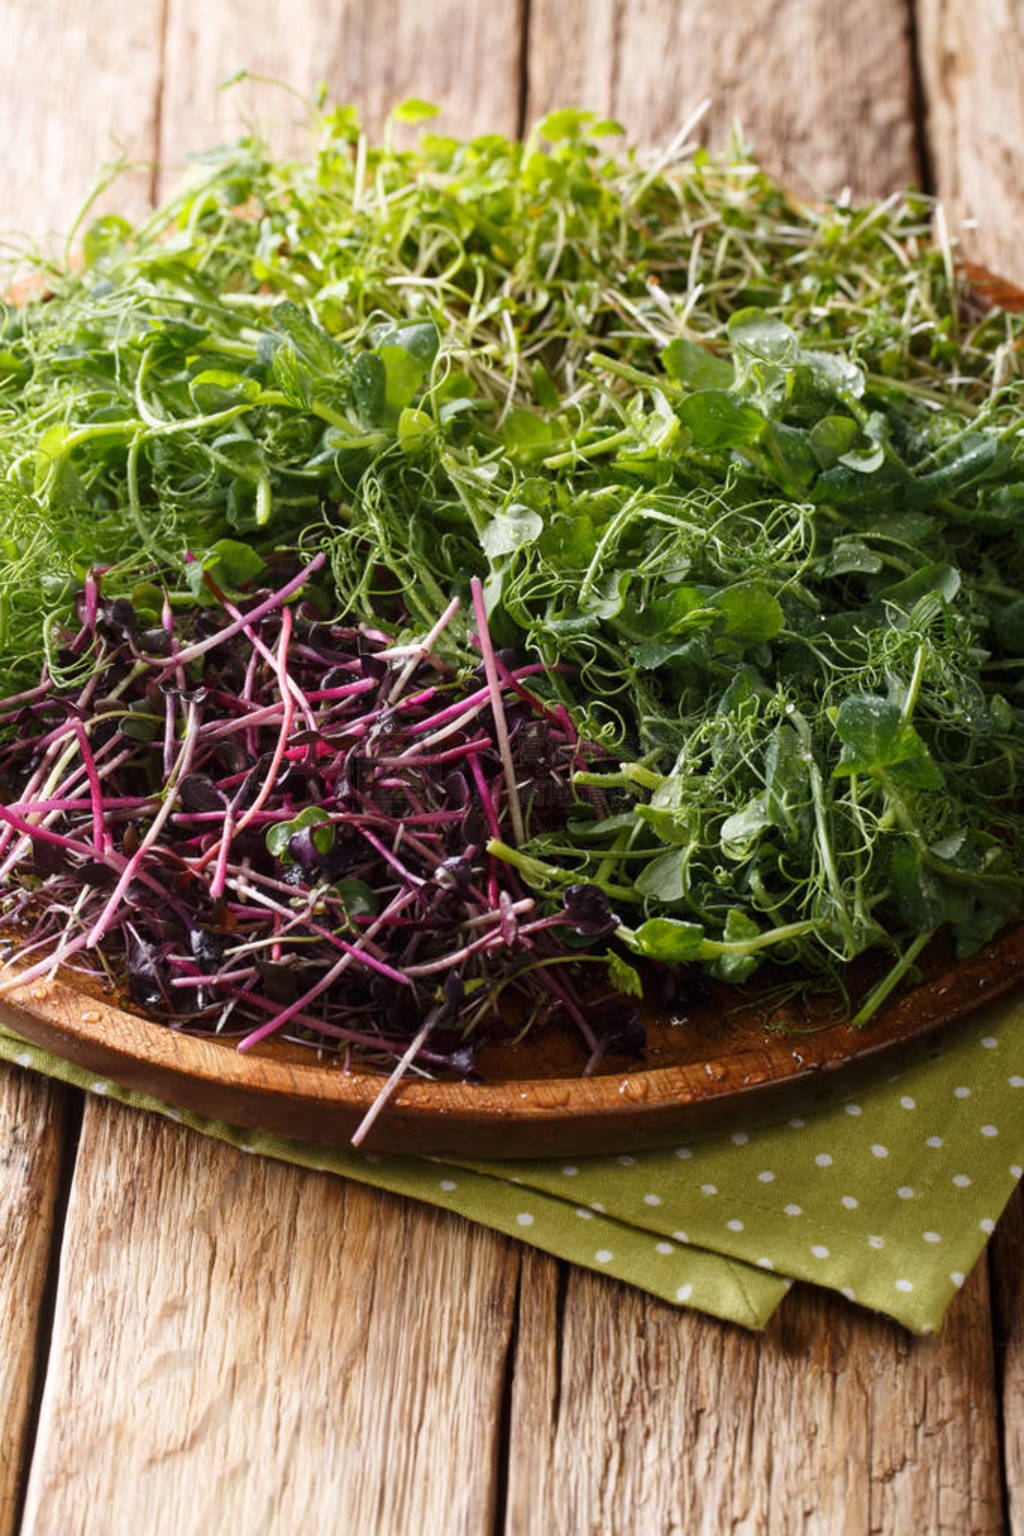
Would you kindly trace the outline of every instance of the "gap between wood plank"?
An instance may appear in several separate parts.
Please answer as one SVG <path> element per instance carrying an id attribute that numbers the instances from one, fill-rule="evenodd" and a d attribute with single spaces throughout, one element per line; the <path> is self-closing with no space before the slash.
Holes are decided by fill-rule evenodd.
<path id="1" fill-rule="evenodd" d="M 998 1466 L 1003 1528 L 1007 1532 L 1012 1531 L 1007 1468 L 1006 1430 L 1004 1395 L 1005 1389 L 1007 1346 L 1001 1322 L 1001 1310 L 995 1260 L 990 1246 L 984 1257 L 988 1282 L 992 1349 Z"/>
<path id="2" fill-rule="evenodd" d="M 530 53 L 532 6 L 532 0 L 520 0 L 517 115 L 515 133 L 518 138 L 523 139 L 526 131 L 530 81 Z"/>
<path id="3" fill-rule="evenodd" d="M 37 1322 L 31 1395 L 24 1430 L 21 1465 L 18 1481 L 13 1529 L 17 1531 L 21 1529 L 29 1476 L 36 1445 L 42 1400 L 49 1362 L 66 1219 L 81 1133 L 85 1094 L 70 1087 L 64 1090 L 60 1121 L 60 1155 L 49 1251 Z"/>
<path id="4" fill-rule="evenodd" d="M 920 190 L 933 196 L 936 189 L 932 152 L 928 126 L 928 101 L 925 87 L 917 9 L 918 0 L 906 0 L 907 8 L 908 45 L 910 72 L 910 110 L 913 128 L 913 149 L 916 160 Z"/>
<path id="5" fill-rule="evenodd" d="M 157 79 L 154 104 L 153 156 L 149 188 L 149 199 L 154 208 L 159 198 L 164 133 L 163 128 L 164 94 L 170 0 L 161 0 L 158 22 L 159 34 L 157 56 Z"/>
<path id="6" fill-rule="evenodd" d="M 993 1345 L 996 1374 L 998 1425 L 1000 1448 L 1004 1530 L 1020 1536 L 1024 1526 L 1021 1516 L 1024 1485 L 1020 1470 L 1024 1415 L 1021 1411 L 1021 1343 L 1024 1314 L 1021 1285 L 1021 1255 L 1024 1250 L 1024 1188 L 1018 1187 L 1001 1218 L 989 1249 Z"/>
<path id="7" fill-rule="evenodd" d="M 519 1338 L 519 1319 L 523 1285 L 523 1255 L 521 1249 L 517 1256 L 517 1269 L 511 1316 L 511 1327 L 505 1356 L 495 1444 L 494 1490 L 492 1516 L 492 1530 L 495 1536 L 504 1536 L 507 1522 L 508 1488 L 511 1445 L 511 1427 L 513 1388 Z"/>

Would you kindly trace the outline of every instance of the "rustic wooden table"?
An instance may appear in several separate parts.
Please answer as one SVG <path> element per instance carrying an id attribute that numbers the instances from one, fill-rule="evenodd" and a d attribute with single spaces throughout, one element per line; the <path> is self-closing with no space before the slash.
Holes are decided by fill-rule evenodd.
<path id="1" fill-rule="evenodd" d="M 678 1310 L 446 1215 L 326 1177 L 254 1159 L 172 1125 L 2 1069 L 0 1100 L 0 1533 L 283 1533 L 719 1533 L 1024 1533 L 1024 1203 L 1016 1200 L 938 1337 L 921 1342 L 827 1294 L 797 1289 L 763 1338 Z M 1020 219 L 1024 141 L 1024 11 L 1005 0 L 458 0 L 217 0 L 0 0 L 0 97 L 5 139 L 3 225 L 40 232 L 65 225 L 94 168 L 116 148 L 168 166 L 221 130 L 236 108 L 215 86 L 239 64 L 359 103 L 372 127 L 387 106 L 411 93 L 438 101 L 452 131 L 515 130 L 548 106 L 578 103 L 624 120 L 639 139 L 667 138 L 705 94 L 715 99 L 705 126 L 719 141 L 737 115 L 769 164 L 797 185 L 880 195 L 913 180 L 945 195 L 952 226 L 968 215 L 981 222 L 965 236 L 972 255 L 1024 282 Z M 167 171 L 129 175 L 116 200 L 137 210 L 159 191 Z M 282 97 L 263 93 L 247 100 L 280 118 Z"/>

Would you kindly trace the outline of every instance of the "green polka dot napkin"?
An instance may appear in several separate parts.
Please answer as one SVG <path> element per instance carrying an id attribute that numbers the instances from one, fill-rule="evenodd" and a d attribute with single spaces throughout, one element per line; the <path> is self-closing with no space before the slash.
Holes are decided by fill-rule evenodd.
<path id="1" fill-rule="evenodd" d="M 332 1172 L 444 1207 L 565 1258 L 644 1288 L 662 1298 L 755 1328 L 766 1323 L 795 1277 L 829 1287 L 922 1333 L 933 1331 L 979 1256 L 1021 1173 L 1024 1158 L 1024 1001 L 1018 998 L 945 1037 L 939 1049 L 805 1116 L 653 1152 L 542 1162 L 445 1161 L 375 1156 L 288 1141 L 174 1109 L 93 1076 L 0 1030 L 0 1058 L 165 1116 L 249 1151 Z"/>

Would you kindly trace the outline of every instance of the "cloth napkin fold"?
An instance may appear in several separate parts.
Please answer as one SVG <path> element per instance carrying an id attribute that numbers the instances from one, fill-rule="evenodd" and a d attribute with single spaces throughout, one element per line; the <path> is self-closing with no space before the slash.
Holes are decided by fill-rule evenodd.
<path id="1" fill-rule="evenodd" d="M 0 1058 L 142 1109 L 153 1111 L 250 1152 L 337 1174 L 452 1210 L 556 1255 L 638 1286 L 662 1298 L 753 1328 L 763 1328 L 795 1278 L 835 1289 L 861 1305 L 889 1314 L 916 1333 L 932 1333 L 984 1247 L 1023 1170 L 1024 1149 L 1024 998 L 993 1006 L 893 1073 L 800 1117 L 652 1152 L 552 1161 L 452 1161 L 366 1154 L 287 1140 L 175 1109 L 95 1076 L 0 1029 Z"/>

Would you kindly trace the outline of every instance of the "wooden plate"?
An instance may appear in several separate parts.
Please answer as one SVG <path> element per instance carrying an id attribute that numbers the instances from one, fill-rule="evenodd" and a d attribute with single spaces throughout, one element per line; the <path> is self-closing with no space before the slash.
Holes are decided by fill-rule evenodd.
<path id="1" fill-rule="evenodd" d="M 929 980 L 885 1007 L 866 1030 L 829 1022 L 830 1000 L 820 1000 L 817 1017 L 771 1012 L 764 1002 L 721 987 L 706 1003 L 683 1014 L 648 1016 L 648 1048 L 641 1063 L 610 1059 L 607 1071 L 585 1079 L 579 1075 L 584 1060 L 568 1031 L 532 1037 L 528 1047 L 493 1050 L 481 1059 L 484 1082 L 407 1080 L 379 1117 L 365 1145 L 371 1150 L 494 1157 L 578 1155 L 655 1146 L 729 1123 L 781 1115 L 796 1099 L 806 1104 L 851 1087 L 857 1075 L 960 1020 L 1024 980 L 1024 929 L 1018 927 L 966 963 L 952 964 L 939 946 L 921 956 Z M 320 1064 L 300 1047 L 267 1049 L 264 1054 L 241 1055 L 228 1043 L 189 1035 L 136 1016 L 60 981 L 32 985 L 0 1006 L 0 1019 L 26 1039 L 96 1074 L 174 1105 L 244 1126 L 308 1141 L 344 1145 L 380 1090 L 382 1076 Z"/>
<path id="2" fill-rule="evenodd" d="M 567 1032 L 531 1037 L 527 1047 L 485 1050 L 479 1058 L 483 1082 L 406 1081 L 378 1118 L 365 1145 L 372 1150 L 493 1157 L 579 1155 L 654 1146 L 731 1122 L 749 1123 L 853 1087 L 854 1080 L 967 1017 L 985 1003 L 1024 982 L 1024 927 L 1010 932 L 968 962 L 957 965 L 939 944 L 922 954 L 923 984 L 887 1004 L 864 1031 L 830 1020 L 827 999 L 809 1016 L 771 1012 L 764 1002 L 720 987 L 704 1005 L 679 1015 L 649 1014 L 647 1050 L 641 1063 L 609 1058 L 604 1072 L 584 1079 L 582 1053 Z M 344 1145 L 379 1092 L 381 1076 L 319 1064 L 309 1051 L 270 1044 L 260 1054 L 242 1055 L 228 1042 L 192 1036 L 128 1013 L 63 981 L 32 985 L 0 1003 L 0 1020 L 26 1039 L 98 1075 L 173 1105 L 248 1127 L 308 1141 Z M 979 266 L 964 266 L 980 303 L 1024 310 L 1024 293 Z"/>

